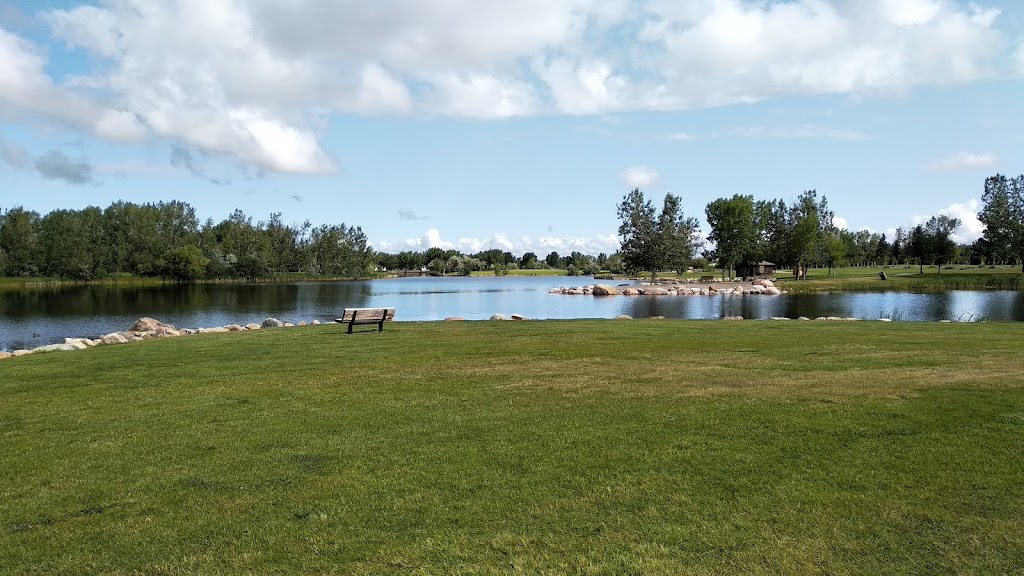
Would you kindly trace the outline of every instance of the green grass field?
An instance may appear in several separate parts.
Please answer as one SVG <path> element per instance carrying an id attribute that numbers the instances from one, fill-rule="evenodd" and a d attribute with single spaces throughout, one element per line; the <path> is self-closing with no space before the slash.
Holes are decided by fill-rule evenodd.
<path id="1" fill-rule="evenodd" d="M 384 331 L 345 335 L 340 325 L 181 338 L 0 360 L 0 574 L 1020 574 L 1024 561 L 1024 382 L 1019 366 L 1023 339 L 1019 324 L 636 321 L 392 323 Z"/>

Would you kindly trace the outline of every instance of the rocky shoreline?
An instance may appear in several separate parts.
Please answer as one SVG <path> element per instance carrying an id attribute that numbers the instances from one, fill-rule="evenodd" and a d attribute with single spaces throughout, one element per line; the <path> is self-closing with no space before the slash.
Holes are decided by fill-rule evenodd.
<path id="1" fill-rule="evenodd" d="M 286 322 L 273 318 L 268 318 L 259 324 L 255 323 L 244 325 L 233 324 L 220 327 L 189 329 L 180 329 L 152 318 L 145 317 L 139 319 L 126 331 L 110 333 L 95 339 L 83 338 L 65 338 L 64 344 L 53 344 L 30 349 L 23 349 L 12 352 L 0 352 L 0 359 L 23 356 L 37 353 L 66 352 L 80 350 L 105 345 L 122 344 L 156 338 L 164 338 L 208 334 L 252 331 L 271 328 L 283 328 L 321 324 L 317 319 L 308 323 L 304 321 L 297 324 Z"/>
<path id="2" fill-rule="evenodd" d="M 773 285 L 773 281 L 766 279 L 758 279 L 748 285 L 737 283 L 713 284 L 705 285 L 672 281 L 655 284 L 627 285 L 614 286 L 606 284 L 592 284 L 579 287 L 565 287 L 553 288 L 548 292 L 569 295 L 618 296 L 705 296 L 728 295 L 780 295 L 786 293 Z"/>

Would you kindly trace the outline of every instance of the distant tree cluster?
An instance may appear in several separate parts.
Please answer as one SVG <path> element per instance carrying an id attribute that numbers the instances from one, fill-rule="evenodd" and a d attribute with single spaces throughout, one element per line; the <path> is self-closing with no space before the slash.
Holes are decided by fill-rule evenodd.
<path id="1" fill-rule="evenodd" d="M 958 219 L 943 215 L 937 216 L 909 231 L 898 229 L 892 242 L 885 235 L 864 230 L 855 232 L 838 228 L 825 196 L 819 199 L 816 190 L 803 193 L 790 203 L 780 200 L 754 201 L 752 196 L 742 195 L 718 199 L 708 204 L 705 211 L 711 230 L 709 238 L 715 245 L 715 250 L 707 255 L 718 261 L 724 275 L 732 274 L 738 265 L 768 260 L 779 266 L 792 268 L 800 278 L 805 278 L 808 267 L 820 267 L 832 270 L 840 266 L 869 266 L 908 263 L 945 265 L 957 258 L 966 258 L 967 251 L 950 239 L 961 223 Z"/>
<path id="2" fill-rule="evenodd" d="M 390 271 L 426 270 L 434 274 L 443 275 L 447 274 L 466 275 L 476 271 L 492 271 L 498 275 L 506 274 L 509 270 L 566 269 L 570 275 L 583 274 L 591 275 L 607 269 L 622 271 L 621 256 L 615 255 L 610 257 L 603 253 L 595 257 L 575 251 L 564 257 L 553 251 L 542 261 L 535 252 L 527 252 L 519 257 L 508 251 L 493 249 L 468 255 L 456 250 L 434 247 L 423 251 L 404 251 L 397 253 L 379 253 L 374 256 L 378 266 Z"/>
<path id="3" fill-rule="evenodd" d="M 617 207 L 620 221 L 619 234 L 621 241 L 620 251 L 625 269 L 629 273 L 650 272 L 652 283 L 656 278 L 657 272 L 663 270 L 684 271 L 690 266 L 694 251 L 701 243 L 696 217 L 686 217 L 681 208 L 681 197 L 670 194 L 665 195 L 661 211 L 657 213 L 652 202 L 646 199 L 641 189 L 634 189 L 626 195 Z"/>
<path id="4" fill-rule="evenodd" d="M 1021 264 L 1024 272 L 1024 175 L 1011 178 L 998 174 L 986 179 L 982 198 L 984 206 L 978 217 L 985 226 L 983 237 L 975 245 L 975 250 L 980 257 L 991 263 L 1005 263 L 1015 261 Z"/>
<path id="5" fill-rule="evenodd" d="M 239 209 L 218 224 L 211 219 L 200 225 L 192 207 L 181 201 L 151 204 L 115 203 L 104 209 L 90 207 L 80 210 L 56 210 L 43 216 L 19 207 L 0 212 L 0 274 L 7 276 L 48 276 L 82 280 L 100 279 L 116 274 L 129 274 L 144 277 L 162 277 L 189 282 L 203 278 L 263 278 L 285 273 L 297 273 L 338 277 L 364 277 L 373 267 L 373 253 L 361 228 L 342 224 L 313 227 L 307 222 L 300 226 L 285 225 L 278 214 L 271 214 L 268 220 L 255 223 Z"/>

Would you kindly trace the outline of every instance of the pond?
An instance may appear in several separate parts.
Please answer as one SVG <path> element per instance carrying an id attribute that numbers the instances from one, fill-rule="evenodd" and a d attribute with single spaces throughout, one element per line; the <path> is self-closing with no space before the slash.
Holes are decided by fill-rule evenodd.
<path id="1" fill-rule="evenodd" d="M 594 282 L 589 278 L 551 277 L 412 278 L 351 282 L 244 285 L 209 284 L 190 286 L 130 287 L 85 286 L 0 292 L 0 352 L 60 342 L 66 337 L 92 337 L 127 329 L 138 317 L 149 316 L 179 327 L 195 328 L 260 322 L 269 316 L 296 323 L 303 321 L 332 322 L 345 307 L 396 306 L 396 321 L 440 320 L 451 316 L 480 321 L 496 314 L 518 314 L 535 319 L 613 318 L 621 313 L 636 318 L 656 316 L 687 319 L 713 319 L 736 315 L 749 319 L 833 316 L 875 319 L 885 317 L 900 321 L 976 320 L 1024 321 L 1024 293 L 961 291 L 921 294 L 899 292 L 815 294 L 771 296 L 617 297 L 573 296 L 547 293 L 550 288 Z"/>

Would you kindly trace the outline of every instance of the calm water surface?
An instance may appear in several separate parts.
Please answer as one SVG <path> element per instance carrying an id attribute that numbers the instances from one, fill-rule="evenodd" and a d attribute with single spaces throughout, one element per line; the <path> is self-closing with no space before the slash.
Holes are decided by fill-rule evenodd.
<path id="1" fill-rule="evenodd" d="M 0 292 L 0 350 L 8 351 L 64 341 L 64 337 L 92 337 L 127 329 L 139 317 L 150 316 L 179 327 L 195 328 L 259 322 L 270 317 L 292 322 L 317 320 L 331 323 L 345 307 L 395 306 L 398 321 L 441 320 L 452 315 L 470 320 L 488 319 L 493 314 L 518 314 L 537 319 L 612 318 L 622 313 L 637 318 L 656 316 L 687 319 L 714 319 L 726 316 L 742 316 L 748 319 L 836 316 L 869 319 L 887 317 L 902 321 L 975 320 L 979 319 L 1024 321 L 1024 293 L 959 291 L 933 294 L 894 293 L 855 293 L 767 296 L 615 297 L 571 296 L 547 293 L 553 287 L 590 283 L 593 279 L 560 277 L 476 277 L 468 278 L 414 278 L 357 282 L 250 285 L 214 285 L 117 288 L 92 286 Z"/>

